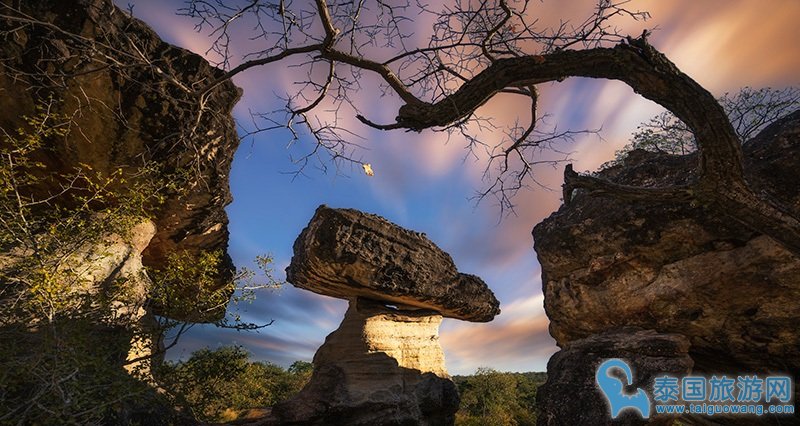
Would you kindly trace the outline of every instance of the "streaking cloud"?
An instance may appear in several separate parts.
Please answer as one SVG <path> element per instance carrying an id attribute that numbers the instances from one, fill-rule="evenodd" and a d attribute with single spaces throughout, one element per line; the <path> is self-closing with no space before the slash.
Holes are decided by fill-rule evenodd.
<path id="1" fill-rule="evenodd" d="M 309 169 L 308 177 L 279 174 L 293 169 L 285 150 L 290 137 L 284 132 L 260 133 L 238 152 L 231 179 L 235 200 L 228 210 L 231 220 L 231 250 L 238 265 L 248 264 L 258 251 L 271 252 L 285 263 L 291 257 L 291 244 L 319 203 L 356 208 L 380 214 L 403 226 L 423 232 L 453 256 L 460 269 L 483 276 L 501 300 L 502 314 L 490 324 L 462 324 L 446 321 L 441 333 L 451 374 L 471 373 L 478 365 L 517 371 L 542 370 L 550 354 L 556 350 L 547 330 L 548 322 L 543 310 L 538 266 L 532 248 L 531 227 L 559 207 L 563 166 L 538 168 L 536 177 L 551 190 L 535 187 L 517 194 L 515 214 L 502 220 L 489 199 L 476 208 L 469 199 L 483 186 L 486 152 L 469 155 L 462 137 L 430 132 L 383 132 L 369 128 L 349 115 L 345 124 L 364 138 L 357 157 L 376 171 L 369 179 L 362 166 L 321 174 Z M 624 31 L 638 36 L 644 28 L 655 28 L 650 41 L 688 74 L 717 95 L 748 85 L 755 87 L 797 85 L 800 57 L 800 25 L 800 3 L 793 0 L 765 3 L 740 0 L 650 2 L 633 0 L 626 7 L 649 10 L 653 18 L 646 22 L 620 22 Z M 540 87 L 540 110 L 551 114 L 546 121 L 563 129 L 600 129 L 600 137 L 590 134 L 557 148 L 569 155 L 577 170 L 593 170 L 624 146 L 635 126 L 660 110 L 634 93 L 622 83 L 583 79 L 573 79 Z M 264 295 L 247 314 L 254 318 L 274 318 L 276 323 L 255 336 L 229 333 L 198 326 L 172 357 L 203 346 L 237 342 L 251 349 L 255 356 L 287 365 L 295 359 L 308 360 L 344 312 L 344 304 L 316 296 L 308 299 L 287 288 L 277 295 Z M 275 64 L 242 74 L 234 80 L 246 90 L 235 115 L 245 125 L 250 125 L 250 111 L 269 111 L 284 106 L 276 99 L 292 89 L 297 69 Z M 210 39 L 194 31 L 192 20 L 172 14 L 182 2 L 133 1 L 135 14 L 153 26 L 166 40 L 205 55 Z M 392 120 L 400 103 L 394 96 L 382 97 L 375 78 L 367 76 L 353 102 L 373 120 Z M 527 119 L 529 106 L 508 97 L 494 99 L 479 110 L 479 115 L 509 122 Z M 557 22 L 560 17 L 579 19 L 591 12 L 594 1 L 564 2 L 548 1 L 540 6 L 543 22 Z M 429 33 L 430 21 L 419 21 L 415 37 Z M 488 145 L 499 143 L 500 134 L 486 131 Z M 128 1 L 117 1 L 124 8 Z"/>

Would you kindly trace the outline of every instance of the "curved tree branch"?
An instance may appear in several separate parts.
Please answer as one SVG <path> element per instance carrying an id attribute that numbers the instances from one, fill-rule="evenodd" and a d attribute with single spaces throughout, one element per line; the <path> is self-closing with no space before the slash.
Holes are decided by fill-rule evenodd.
<path id="1" fill-rule="evenodd" d="M 509 86 L 522 86 L 562 80 L 567 77 L 586 77 L 619 80 L 629 85 L 634 91 L 668 109 L 687 124 L 697 137 L 700 148 L 702 174 L 712 174 L 718 180 L 741 180 L 743 175 L 740 142 L 724 112 L 712 95 L 684 73 L 642 38 L 611 48 L 598 48 L 574 51 L 568 50 L 549 54 L 499 59 L 459 88 L 456 92 L 433 104 L 403 105 L 396 120 L 402 127 L 418 131 L 433 127 L 445 126 L 470 114 L 500 91 Z"/>
<path id="2" fill-rule="evenodd" d="M 690 202 L 710 208 L 776 240 L 800 256 L 800 221 L 777 202 L 754 193 L 745 181 L 741 142 L 725 111 L 711 94 L 677 67 L 647 42 L 647 30 L 638 38 L 624 38 L 607 30 L 605 21 L 616 14 L 636 15 L 615 4 L 601 2 L 595 15 L 572 34 L 561 27 L 551 35 L 533 31 L 524 20 L 511 22 L 518 16 L 504 0 L 493 6 L 483 2 L 478 10 L 457 8 L 441 13 L 435 28 L 441 29 L 427 49 L 404 50 L 385 61 L 367 59 L 361 53 L 353 38 L 361 8 L 350 10 L 347 5 L 329 5 L 326 0 L 315 0 L 316 12 L 322 31 L 318 36 L 305 33 L 307 46 L 286 48 L 282 52 L 247 62 L 229 71 L 222 79 L 227 79 L 248 68 L 276 61 L 298 53 L 310 54 L 312 63 L 324 61 L 349 65 L 355 70 L 354 79 L 361 70 L 375 72 L 404 101 L 393 124 L 377 124 L 360 115 L 356 116 L 362 123 L 381 130 L 402 129 L 421 131 L 425 129 L 458 127 L 473 117 L 476 110 L 498 93 L 510 92 L 525 94 L 527 89 L 532 101 L 532 122 L 504 151 L 505 158 L 514 151 L 518 154 L 526 172 L 519 176 L 529 176 L 530 164 L 519 150 L 537 144 L 527 140 L 534 130 L 536 111 L 536 85 L 572 77 L 582 77 L 617 80 L 625 83 L 637 93 L 671 111 L 694 135 L 699 152 L 698 179 L 689 186 L 676 188 L 635 188 L 577 174 L 570 168 L 565 171 L 565 202 L 569 202 L 573 188 L 584 188 L 595 194 L 605 194 L 624 200 Z M 512 32 L 515 24 L 524 24 L 525 37 L 544 43 L 546 55 L 527 55 L 507 39 L 503 29 L 508 25 Z M 418 72 L 400 77 L 416 56 L 425 63 Z M 353 24 L 344 34 L 350 34 L 350 50 L 337 45 L 347 43 L 337 25 L 345 21 Z M 418 87 L 426 94 L 433 93 L 432 102 L 425 102 L 411 91 Z M 612 35 L 622 41 L 613 47 L 598 47 Z M 494 14 L 492 19 L 475 23 L 479 13 Z M 308 110 L 319 105 L 328 90 L 324 90 Z M 585 46 L 585 50 L 567 50 L 563 48 L 576 44 Z M 372 38 L 380 26 L 365 32 Z M 216 84 L 215 80 L 202 93 L 206 95 Z M 395 71 L 387 65 L 400 60 Z M 450 26 L 451 18 L 460 24 L 454 29 Z M 506 162 L 500 173 L 509 171 Z M 442 56 L 447 56 L 449 63 L 442 62 Z M 497 51 L 494 45 L 506 47 Z M 404 35 L 395 35 L 402 42 Z"/>
<path id="3" fill-rule="evenodd" d="M 244 62 L 223 74 L 216 79 L 207 84 L 204 88 L 199 91 L 198 96 L 202 97 L 206 95 L 221 84 L 231 79 L 240 73 L 252 68 L 280 61 L 284 59 L 297 54 L 320 51 L 324 48 L 322 44 L 315 44 L 294 48 L 289 48 L 277 54 Z"/>
<path id="4" fill-rule="evenodd" d="M 695 201 L 737 221 L 754 230 L 770 236 L 796 254 L 800 255 L 800 221 L 780 207 L 778 203 L 755 194 L 745 182 L 740 141 L 723 109 L 710 93 L 680 70 L 661 53 L 647 43 L 644 33 L 640 39 L 631 39 L 612 48 L 596 48 L 577 51 L 561 51 L 549 54 L 497 59 L 484 70 L 462 85 L 458 90 L 435 103 L 407 104 L 400 107 L 396 126 L 416 131 L 448 125 L 470 115 L 492 97 L 506 88 L 560 80 L 575 76 L 618 80 L 627 84 L 636 92 L 670 110 L 690 128 L 696 137 L 700 156 L 699 179 L 692 187 L 670 188 L 638 188 L 619 185 L 588 176 L 580 176 L 569 168 L 565 173 L 565 202 L 569 201 L 572 189 L 584 188 L 625 200 Z"/>

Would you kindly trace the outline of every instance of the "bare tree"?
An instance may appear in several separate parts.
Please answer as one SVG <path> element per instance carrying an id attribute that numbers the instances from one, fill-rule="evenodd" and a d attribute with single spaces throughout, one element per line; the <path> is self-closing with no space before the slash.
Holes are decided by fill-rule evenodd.
<path id="1" fill-rule="evenodd" d="M 577 25 L 564 22 L 553 28 L 539 28 L 534 1 L 458 1 L 435 10 L 429 4 L 362 0 L 329 4 L 324 0 L 311 2 L 253 0 L 234 2 L 218 0 L 189 0 L 181 13 L 197 19 L 197 29 L 209 31 L 214 41 L 210 51 L 219 56 L 228 73 L 199 91 L 201 98 L 221 82 L 250 69 L 300 56 L 309 76 L 295 93 L 287 97 L 284 122 L 272 118 L 272 128 L 303 125 L 316 142 L 315 156 L 322 148 L 336 160 L 352 160 L 349 141 L 355 130 L 337 126 L 343 107 L 349 107 L 365 125 L 383 130 L 459 132 L 467 136 L 471 149 L 486 148 L 489 160 L 485 175 L 488 187 L 482 195 L 494 194 L 503 206 L 512 206 L 509 196 L 532 180 L 538 153 L 555 140 L 573 137 L 573 132 L 538 131 L 536 85 L 578 76 L 622 81 L 640 95 L 665 107 L 693 134 L 699 153 L 697 180 L 688 186 L 659 188 L 624 186 L 574 172 L 569 164 L 565 169 L 564 201 L 569 203 L 573 189 L 583 189 L 625 201 L 691 203 L 728 217 L 756 231 L 770 236 L 796 254 L 800 254 L 800 220 L 784 206 L 762 194 L 756 194 L 745 180 L 739 134 L 716 99 L 648 42 L 648 30 L 637 37 L 622 36 L 611 23 L 613 18 L 647 19 L 647 13 L 627 9 L 625 1 L 600 0 L 591 16 Z M 470 134 L 471 125 L 482 124 L 476 110 L 499 93 L 516 94 L 530 99 L 530 122 L 507 130 L 507 138 L 497 146 L 489 146 Z M 353 94 L 362 89 L 362 77 L 369 72 L 381 78 L 383 93 L 395 94 L 401 101 L 394 123 L 378 124 L 357 109 Z M 257 30 L 247 32 L 251 42 L 263 47 L 246 54 L 242 62 L 231 68 L 231 50 L 239 25 Z M 411 19 L 429 19 L 433 28 L 426 42 L 412 46 L 417 37 L 409 31 Z M 323 103 L 332 115 L 314 114 Z M 319 68 L 327 70 L 320 79 Z"/>
<path id="2" fill-rule="evenodd" d="M 200 124 L 206 115 L 215 115 L 213 99 L 221 85 L 244 71 L 282 61 L 305 71 L 306 75 L 286 98 L 286 108 L 272 113 L 254 113 L 255 132 L 281 128 L 289 129 L 295 142 L 305 132 L 316 143 L 297 161 L 300 171 L 314 159 L 320 167 L 345 162 L 364 164 L 358 157 L 357 129 L 341 124 L 350 113 L 366 126 L 381 130 L 434 131 L 463 136 L 475 158 L 486 159 L 485 186 L 477 198 L 495 197 L 502 209 L 513 208 L 513 194 L 536 181 L 535 166 L 569 161 L 567 157 L 541 156 L 558 142 L 574 138 L 578 132 L 544 127 L 538 109 L 538 85 L 575 76 L 623 81 L 641 95 L 663 106 L 692 133 L 699 153 L 697 180 L 688 186 L 672 188 L 623 187 L 592 176 L 579 175 L 568 166 L 565 171 L 564 200 L 568 203 L 575 188 L 624 200 L 692 203 L 717 212 L 776 239 L 793 252 L 800 253 L 800 220 L 776 200 L 754 192 L 745 181 L 739 135 L 750 134 L 756 129 L 740 128 L 747 120 L 730 119 L 712 95 L 680 70 L 647 41 L 648 30 L 636 38 L 621 35 L 613 24 L 616 19 L 647 19 L 648 13 L 626 9 L 626 1 L 600 0 L 588 18 L 578 23 L 562 22 L 554 27 L 540 27 L 535 2 L 503 0 L 446 3 L 437 9 L 425 3 L 372 1 L 344 2 L 277 0 L 188 0 L 179 13 L 195 18 L 198 31 L 206 31 L 213 37 L 210 51 L 227 71 L 211 81 L 203 80 L 188 85 L 166 75 L 180 94 L 193 94 L 197 104 L 186 106 Z M 478 108 L 500 93 L 521 96 L 530 102 L 529 114 L 508 129 L 495 129 L 495 120 L 478 115 Z M 394 122 L 380 124 L 359 109 L 354 94 L 368 90 L 367 83 L 378 80 L 380 94 L 397 98 L 397 113 Z M 166 73 L 157 61 L 140 54 L 132 42 L 132 51 L 104 55 L 107 66 L 148 69 L 161 74 Z M 0 17 L 18 25 L 54 26 L 12 9 Z M 499 143 L 489 143 L 479 136 L 484 128 L 507 136 Z M 71 33 L 72 42 L 86 45 L 87 51 L 110 50 Z M 430 22 L 431 31 L 423 37 L 413 33 L 414 20 Z M 252 49 L 234 66 L 233 49 Z M 180 137 L 186 143 L 191 144 L 191 137 Z"/>
<path id="3" fill-rule="evenodd" d="M 626 10 L 622 5 L 603 0 L 589 18 L 575 26 L 564 21 L 556 28 L 540 29 L 528 3 L 460 2 L 435 10 L 424 4 L 407 2 L 388 3 L 363 1 L 354 3 L 290 2 L 192 0 L 179 12 L 197 20 L 197 31 L 208 31 L 213 41 L 208 53 L 220 59 L 218 65 L 228 68 L 227 74 L 200 90 L 201 100 L 219 84 L 247 70 L 280 61 L 290 61 L 305 69 L 307 76 L 285 99 L 286 109 L 268 114 L 258 113 L 253 116 L 262 120 L 254 132 L 286 128 L 290 130 L 294 140 L 299 140 L 299 131 L 310 135 L 316 144 L 307 155 L 297 160 L 300 171 L 315 157 L 320 167 L 326 168 L 329 161 L 363 163 L 355 156 L 358 147 L 356 129 L 340 126 L 342 116 L 352 112 L 364 125 L 381 130 L 404 129 L 418 132 L 426 129 L 460 135 L 468 141 L 470 150 L 480 150 L 489 160 L 485 170 L 486 187 L 478 197 L 497 196 L 502 208 L 512 208 L 511 197 L 529 181 L 534 182 L 535 165 L 555 163 L 566 160 L 546 160 L 536 154 L 560 141 L 569 140 L 586 131 L 544 129 L 536 108 L 538 95 L 535 85 L 546 80 L 522 78 L 486 92 L 486 83 L 493 85 L 494 68 L 512 58 L 522 58 L 560 51 L 575 47 L 590 48 L 625 39 L 610 26 L 611 19 L 622 17 L 644 19 L 648 14 Z M 508 138 L 499 145 L 488 144 L 474 133 L 482 129 L 496 130 L 494 121 L 476 114 L 477 108 L 497 93 L 518 95 L 530 101 L 528 124 L 519 124 L 503 130 Z M 395 123 L 378 124 L 361 112 L 355 100 L 355 93 L 369 89 L 364 82 L 369 73 L 380 78 L 380 94 L 396 96 L 402 103 Z M 414 19 L 431 21 L 430 37 L 419 46 L 411 46 L 417 37 L 411 32 Z M 232 67 L 232 52 L 244 31 L 248 40 L 244 44 L 256 48 L 244 54 L 242 62 Z M 474 92 L 469 85 L 484 85 L 483 93 Z M 465 102 L 473 93 L 479 97 Z"/>

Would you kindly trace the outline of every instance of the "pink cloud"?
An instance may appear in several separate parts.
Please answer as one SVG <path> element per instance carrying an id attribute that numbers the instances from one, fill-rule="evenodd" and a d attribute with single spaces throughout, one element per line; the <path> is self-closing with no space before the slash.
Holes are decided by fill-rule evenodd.
<path id="1" fill-rule="evenodd" d="M 515 369 L 519 371 L 542 371 L 545 367 L 543 363 L 555 350 L 555 344 L 548 332 L 549 322 L 543 310 L 543 298 L 541 294 L 517 300 L 503 307 L 503 312 L 493 322 L 482 324 L 446 321 L 442 328 L 441 342 L 446 354 L 446 361 L 451 374 L 470 374 L 480 366 L 502 366 L 506 369 Z"/>
<path id="2" fill-rule="evenodd" d="M 638 36 L 643 28 L 659 27 L 651 37 L 651 43 L 670 57 L 679 67 L 717 95 L 746 86 L 799 84 L 800 58 L 800 1 L 778 0 L 769 3 L 740 0 L 675 0 L 668 2 L 634 0 L 627 6 L 632 9 L 650 9 L 654 18 L 647 22 L 619 22 L 625 32 Z M 374 165 L 376 176 L 368 181 L 377 200 L 397 212 L 399 218 L 407 222 L 407 196 L 427 181 L 456 177 L 479 189 L 487 155 L 479 151 L 479 160 L 462 162 L 466 154 L 463 140 L 456 134 L 447 144 L 443 134 L 371 131 L 355 119 L 354 111 L 343 111 L 341 124 L 365 135 L 363 158 Z M 535 289 L 526 297 L 504 301 L 503 312 L 493 323 L 480 324 L 446 321 L 442 328 L 442 338 L 451 371 L 458 373 L 470 372 L 479 366 L 488 364 L 523 370 L 544 369 L 543 362 L 556 348 L 547 331 L 547 323 L 536 282 L 507 282 L 497 286 L 528 285 Z M 563 148 L 571 152 L 577 170 L 591 170 L 613 157 L 615 151 L 625 145 L 634 127 L 658 111 L 658 107 L 636 95 L 622 83 L 570 79 L 565 83 L 542 86 L 541 113 L 552 112 L 551 122 L 564 129 L 572 119 L 589 128 L 603 127 L 604 143 L 591 136 Z M 530 228 L 559 207 L 563 168 L 540 168 L 537 177 L 554 191 L 537 189 L 517 195 L 517 216 L 508 217 L 497 226 L 497 211 L 487 202 L 472 217 L 444 218 L 440 222 L 452 239 L 449 246 L 501 276 L 503 270 L 535 263 Z M 234 80 L 245 89 L 245 97 L 236 109 L 240 120 L 249 107 L 260 112 L 274 108 L 274 93 L 283 95 L 305 72 L 282 63 L 249 71 Z M 146 7 L 144 2 L 137 11 L 169 40 L 198 53 L 204 54 L 211 40 L 195 32 L 191 20 L 164 13 L 162 6 Z M 304 352 L 321 342 L 322 334 L 335 328 L 345 308 L 341 300 L 318 300 L 325 315 L 282 331 L 284 340 L 298 339 Z M 375 122 L 391 122 L 400 104 L 395 97 L 381 97 L 377 78 L 366 73 L 354 102 Z M 576 2 L 532 2 L 544 25 L 564 19 L 579 21 L 592 11 L 595 0 L 584 0 Z M 527 102 L 500 95 L 480 109 L 479 114 L 509 124 L 518 116 L 524 123 L 529 114 Z M 421 41 L 430 29 L 430 21 L 419 21 L 414 35 Z M 270 351 L 288 351 L 290 344 L 274 341 L 261 344 Z M 495 130 L 482 133 L 489 145 L 501 142 L 502 134 Z M 268 135 L 258 143 L 285 143 L 278 137 Z M 239 54 L 253 45 L 240 45 Z M 363 178 L 358 169 L 349 174 Z M 530 266 L 531 276 L 536 275 L 535 266 Z M 472 210 L 465 201 L 463 211 Z"/>

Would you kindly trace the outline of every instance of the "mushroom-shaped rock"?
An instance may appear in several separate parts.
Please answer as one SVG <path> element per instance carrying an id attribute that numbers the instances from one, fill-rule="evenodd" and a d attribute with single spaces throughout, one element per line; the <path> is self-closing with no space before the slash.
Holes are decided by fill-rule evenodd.
<path id="1" fill-rule="evenodd" d="M 403 229 L 377 216 L 348 209 L 333 209 L 321 206 L 295 243 L 293 260 L 287 270 L 287 280 L 295 286 L 326 295 L 348 299 L 350 304 L 340 327 L 330 334 L 314 356 L 314 371 L 309 382 L 297 396 L 272 408 L 272 421 L 284 425 L 328 425 L 368 426 L 395 425 L 446 426 L 453 424 L 459 401 L 457 391 L 446 370 L 438 330 L 443 315 L 473 321 L 489 321 L 499 313 L 499 303 L 485 283 L 478 277 L 458 273 L 451 257 L 420 234 Z"/>
<path id="2" fill-rule="evenodd" d="M 320 205 L 310 222 L 294 243 L 294 255 L 287 271 L 287 281 L 297 287 L 325 295 L 347 299 L 361 297 L 409 307 L 433 310 L 446 317 L 477 322 L 490 322 L 499 312 L 499 302 L 483 280 L 476 276 L 458 272 L 451 257 L 435 245 L 422 234 L 404 229 L 379 216 L 350 209 L 335 209 Z"/>

